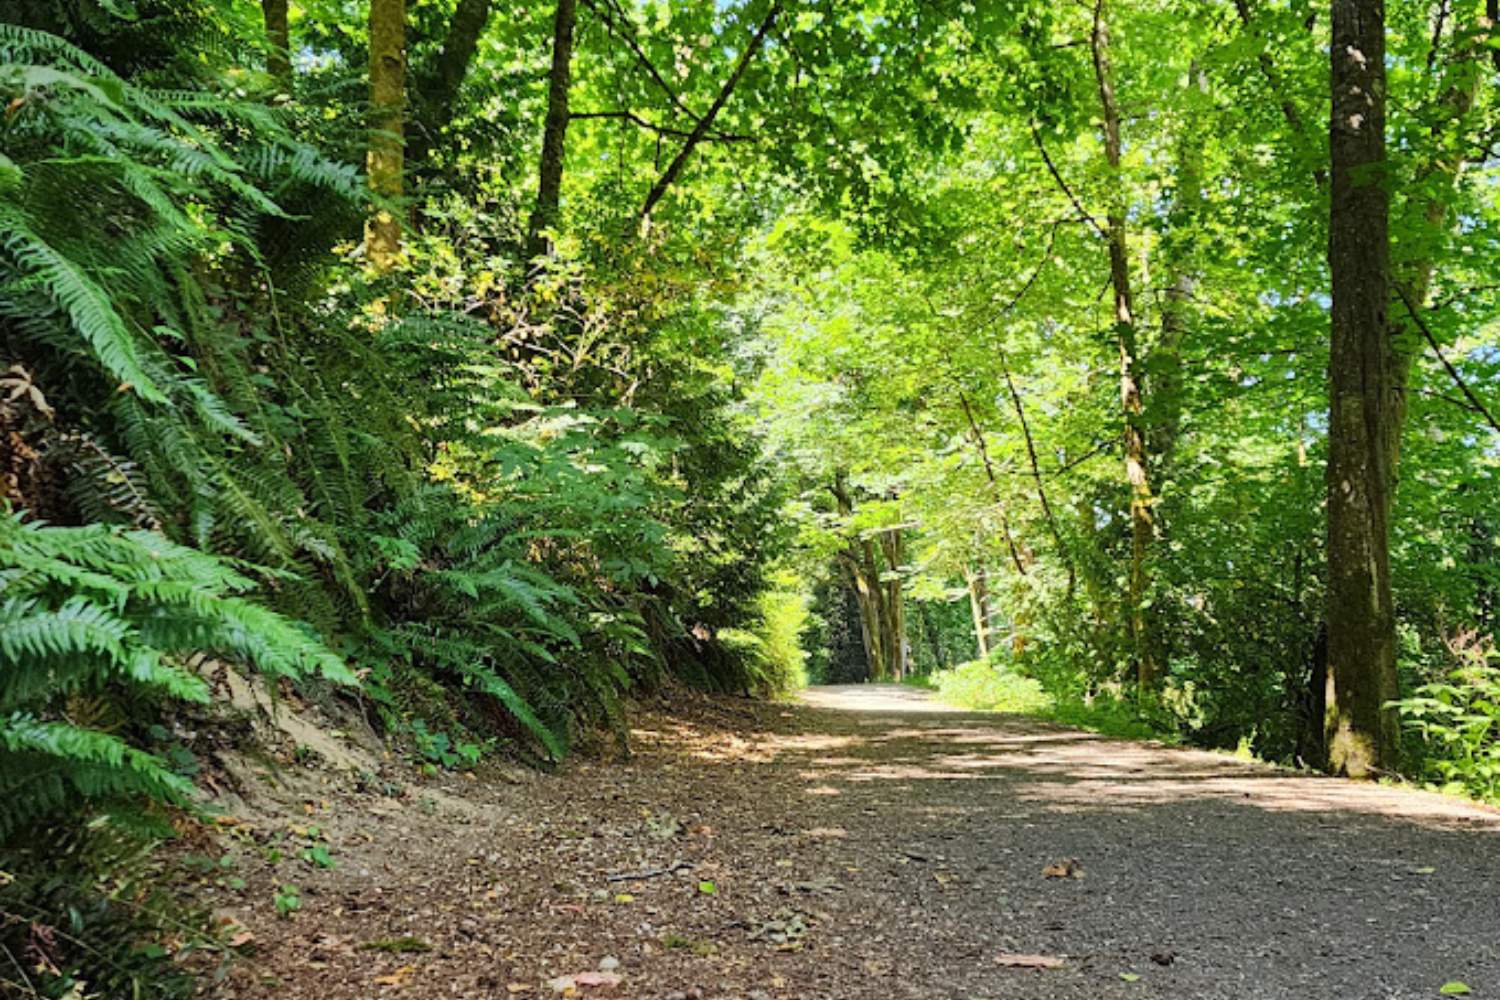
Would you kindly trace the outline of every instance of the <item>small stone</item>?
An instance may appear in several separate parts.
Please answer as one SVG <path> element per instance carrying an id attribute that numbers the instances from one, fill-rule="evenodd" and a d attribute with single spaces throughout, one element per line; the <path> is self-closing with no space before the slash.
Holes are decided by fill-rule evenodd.
<path id="1" fill-rule="evenodd" d="M 606 956 L 599 961 L 598 966 L 599 971 L 606 972 L 611 972 L 619 968 L 621 962 L 613 956 Z"/>

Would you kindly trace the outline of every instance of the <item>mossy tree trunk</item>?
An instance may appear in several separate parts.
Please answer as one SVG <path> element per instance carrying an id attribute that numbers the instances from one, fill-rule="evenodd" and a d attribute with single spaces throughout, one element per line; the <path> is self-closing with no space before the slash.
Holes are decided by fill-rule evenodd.
<path id="1" fill-rule="evenodd" d="M 289 0 L 261 0 L 261 4 L 266 35 L 267 57 L 266 70 L 284 88 L 290 86 L 292 79 L 292 68 L 290 52 Z"/>
<path id="2" fill-rule="evenodd" d="M 369 19 L 370 136 L 367 157 L 368 184 L 376 202 L 365 232 L 365 251 L 368 264 L 378 275 L 391 269 L 400 251 L 402 229 L 398 213 L 403 192 L 406 52 L 406 0 L 371 0 Z"/>
<path id="3" fill-rule="evenodd" d="M 1131 636 L 1138 688 L 1144 695 L 1154 691 L 1160 682 L 1154 635 L 1145 602 L 1149 579 L 1148 559 L 1155 534 L 1152 493 L 1143 415 L 1140 350 L 1129 262 L 1126 203 L 1121 170 L 1122 148 L 1120 114 L 1116 97 L 1105 6 L 1102 0 L 1096 4 L 1090 42 L 1100 105 L 1104 151 L 1113 191 L 1107 211 L 1105 228 L 1119 360 L 1120 400 L 1125 423 L 1124 442 L 1125 471 L 1128 484 L 1131 545 L 1125 595 L 1126 617 Z"/>
<path id="4" fill-rule="evenodd" d="M 1329 770 L 1354 777 L 1370 777 L 1394 767 L 1398 744 L 1398 718 L 1385 704 L 1397 696 L 1394 619 L 1389 564 L 1390 467 L 1394 426 L 1393 363 L 1388 307 L 1390 299 L 1389 198 L 1386 185 L 1384 0 L 1332 0 L 1329 261 L 1332 299 L 1329 397 L 1327 650 L 1328 654 L 1326 721 Z"/>

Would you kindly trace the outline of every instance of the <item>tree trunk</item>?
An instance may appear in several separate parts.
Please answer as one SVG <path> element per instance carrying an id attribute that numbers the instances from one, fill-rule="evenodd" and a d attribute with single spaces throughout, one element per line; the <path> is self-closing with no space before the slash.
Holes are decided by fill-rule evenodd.
<path id="1" fill-rule="evenodd" d="M 903 677 L 909 657 L 905 634 L 905 620 L 902 582 L 897 574 L 903 554 L 903 542 L 900 527 L 881 533 L 879 545 L 870 537 L 854 538 L 838 557 L 847 574 L 860 611 L 861 633 L 870 669 L 870 679 L 878 681 L 899 680 Z M 844 474 L 837 473 L 830 489 L 835 497 L 839 514 L 846 519 L 853 514 L 853 499 L 848 490 Z M 882 581 L 882 555 L 892 579 Z"/>
<path id="2" fill-rule="evenodd" d="M 1476 138 L 1471 147 L 1463 135 L 1444 134 L 1450 124 L 1460 128 L 1474 107 L 1484 70 L 1486 52 L 1500 63 L 1500 50 L 1487 46 L 1495 26 L 1493 16 L 1486 15 L 1486 31 L 1470 35 L 1445 72 L 1446 80 L 1437 104 L 1441 113 L 1430 130 L 1431 140 L 1442 148 L 1419 172 L 1412 188 L 1418 193 L 1408 201 L 1401 231 L 1407 233 L 1426 230 L 1429 238 L 1452 227 L 1449 198 L 1461 174 L 1471 149 L 1483 149 L 1484 143 Z M 1390 490 L 1394 500 L 1399 472 L 1402 436 L 1408 404 L 1408 385 L 1413 359 L 1421 350 L 1422 337 L 1414 319 L 1401 310 L 1391 322 L 1392 362 L 1392 431 L 1389 442 L 1388 470 L 1392 478 Z M 1436 250 L 1431 249 L 1403 262 L 1394 274 L 1415 308 L 1426 307 L 1434 274 Z"/>
<path id="3" fill-rule="evenodd" d="M 413 129 L 407 143 L 407 160 L 418 169 L 455 116 L 458 97 L 490 15 L 493 0 L 459 0 L 439 51 L 422 75 L 424 82 L 416 98 L 418 114 L 414 116 Z"/>
<path id="4" fill-rule="evenodd" d="M 882 595 L 878 583 L 874 581 L 870 565 L 856 556 L 848 565 L 860 614 L 861 634 L 872 681 L 884 681 L 889 674 L 890 664 L 881 608 Z"/>
<path id="5" fill-rule="evenodd" d="M 990 641 L 989 630 L 990 614 L 987 572 L 981 567 L 966 570 L 965 574 L 968 587 L 978 660 L 987 660 L 990 650 Z"/>
<path id="6" fill-rule="evenodd" d="M 1110 173 L 1114 174 L 1106 228 L 1120 370 L 1120 396 L 1125 425 L 1125 469 L 1130 491 L 1131 552 L 1127 582 L 1126 609 L 1136 664 L 1138 686 L 1142 693 L 1152 692 L 1159 684 L 1159 671 L 1155 653 L 1154 636 L 1143 604 L 1149 580 L 1148 554 L 1155 534 L 1139 372 L 1139 351 L 1129 267 L 1125 196 L 1120 177 L 1121 151 L 1120 117 L 1115 94 L 1103 0 L 1095 8 L 1091 47 L 1101 107 L 1105 153 Z"/>
<path id="7" fill-rule="evenodd" d="M 910 651 L 906 634 L 905 609 L 902 580 L 899 574 L 904 558 L 904 535 L 900 527 L 882 533 L 880 537 L 887 579 L 880 581 L 884 591 L 882 605 L 882 626 L 885 632 L 884 645 L 889 661 L 891 679 L 899 682 L 906 676 L 910 657 Z"/>
<path id="8" fill-rule="evenodd" d="M 1175 193 L 1168 215 L 1169 235 L 1166 241 L 1167 283 L 1161 310 L 1161 335 L 1152 354 L 1153 385 L 1151 393 L 1152 433 L 1148 446 L 1155 457 L 1158 482 L 1168 479 L 1181 429 L 1183 387 L 1181 349 L 1189 328 L 1192 298 L 1197 284 L 1197 253 L 1192 241 L 1201 230 L 1204 144 L 1204 118 L 1190 109 L 1179 136 L 1176 150 Z M 1201 91 L 1203 87 L 1196 64 L 1190 70 L 1188 85 Z"/>
<path id="9" fill-rule="evenodd" d="M 918 601 L 917 605 L 919 621 L 924 637 L 928 641 L 929 651 L 933 658 L 933 670 L 944 670 L 947 666 L 947 659 L 944 652 L 940 635 L 933 624 L 928 602 Z"/>
<path id="10" fill-rule="evenodd" d="M 374 214 L 366 224 L 365 247 L 368 264 L 377 273 L 384 273 L 392 267 L 400 250 L 401 224 L 397 214 L 403 190 L 406 46 L 406 0 L 371 0 L 369 26 L 371 129 L 367 159 L 368 184 L 376 200 Z"/>
<path id="11" fill-rule="evenodd" d="M 284 88 L 290 86 L 292 79 L 292 65 L 290 59 L 290 37 L 288 0 L 261 0 L 267 47 L 267 72 Z"/>
<path id="12" fill-rule="evenodd" d="M 1328 762 L 1331 772 L 1365 778 L 1394 767 L 1399 731 L 1395 713 L 1384 705 L 1397 696 L 1394 621 L 1389 568 L 1390 460 L 1394 410 L 1388 298 L 1390 294 L 1389 199 L 1386 187 L 1384 0 L 1332 0 L 1329 263 L 1331 279 L 1330 413 L 1329 417 L 1327 587 L 1328 661 L 1326 719 Z"/>
<path id="13" fill-rule="evenodd" d="M 570 117 L 569 104 L 574 30 L 576 21 L 576 0 L 556 0 L 552 62 L 549 78 L 548 103 L 540 162 L 537 200 L 528 226 L 527 255 L 533 259 L 548 252 L 549 248 L 544 231 L 557 222 L 566 145 L 566 133 Z"/>

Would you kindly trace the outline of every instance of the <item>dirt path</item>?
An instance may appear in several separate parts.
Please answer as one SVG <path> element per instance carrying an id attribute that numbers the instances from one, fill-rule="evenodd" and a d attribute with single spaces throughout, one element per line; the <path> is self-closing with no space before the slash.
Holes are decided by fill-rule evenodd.
<path id="1" fill-rule="evenodd" d="M 1063 998 L 1434 997 L 1445 982 L 1464 981 L 1476 996 L 1500 996 L 1500 815 L 1435 795 L 1285 774 L 1215 755 L 1106 740 L 1021 719 L 950 712 L 909 688 L 814 688 L 797 707 L 709 701 L 688 714 L 642 716 L 630 760 L 585 762 L 513 785 L 458 781 L 392 798 L 336 794 L 309 807 L 328 834 L 339 867 L 323 872 L 293 861 L 241 861 L 249 886 L 217 900 L 257 934 L 258 954 L 235 968 L 217 995 L 237 997 L 553 997 L 553 978 L 592 970 L 621 980 L 609 991 L 584 979 L 576 995 L 645 998 L 925 998 Z M 292 920 L 277 920 L 266 905 L 273 885 L 296 880 L 304 905 Z M 1061 967 L 1039 970 L 1002 967 L 1004 953 L 1060 957 Z M 1076 858 L 1083 877 L 1044 878 L 1046 865 Z M 389 952 L 402 937 L 425 951 Z"/>

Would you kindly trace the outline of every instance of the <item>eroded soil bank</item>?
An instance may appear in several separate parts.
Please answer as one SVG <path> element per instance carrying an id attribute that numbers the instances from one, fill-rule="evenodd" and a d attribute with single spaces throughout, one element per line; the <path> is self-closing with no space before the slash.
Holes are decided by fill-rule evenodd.
<path id="1" fill-rule="evenodd" d="M 949 712 L 911 689 L 816 688 L 794 707 L 708 700 L 680 713 L 638 715 L 629 759 L 570 762 L 559 774 L 412 784 L 400 795 L 309 782 L 296 813 L 260 816 L 225 838 L 231 859 L 204 892 L 254 940 L 212 995 L 237 998 L 500 997 L 606 996 L 640 998 L 993 998 L 1432 997 L 1454 980 L 1481 996 L 1500 995 L 1500 814 L 1430 794 L 1283 773 L 1219 756 L 1104 739 L 1014 718 Z M 299 909 L 279 917 L 273 901 L 285 884 L 296 885 Z M 323 868 L 299 853 L 321 844 L 335 867 Z"/>

